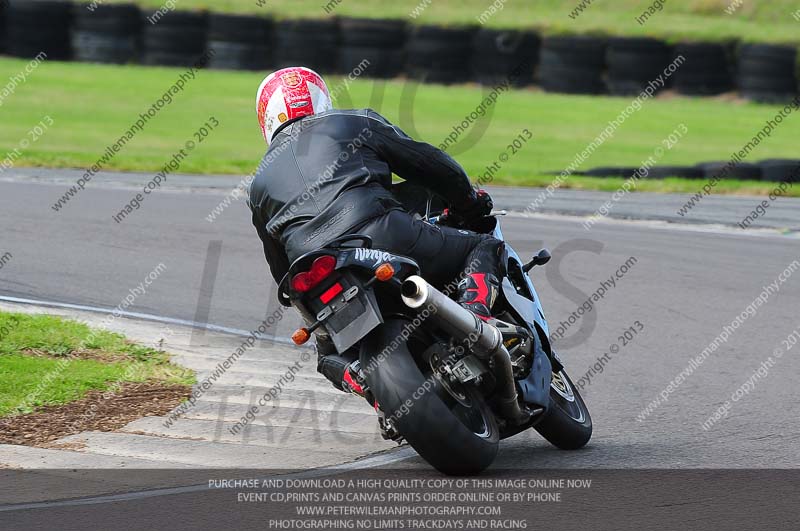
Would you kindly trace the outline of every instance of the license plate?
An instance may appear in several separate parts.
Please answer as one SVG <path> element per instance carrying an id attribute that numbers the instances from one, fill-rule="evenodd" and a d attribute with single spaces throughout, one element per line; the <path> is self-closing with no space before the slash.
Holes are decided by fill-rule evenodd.
<path id="1" fill-rule="evenodd" d="M 356 285 L 347 289 L 328 306 L 318 313 L 317 320 L 324 320 L 324 325 L 338 351 L 343 352 L 365 337 L 371 331 L 382 322 L 373 293 Z"/>

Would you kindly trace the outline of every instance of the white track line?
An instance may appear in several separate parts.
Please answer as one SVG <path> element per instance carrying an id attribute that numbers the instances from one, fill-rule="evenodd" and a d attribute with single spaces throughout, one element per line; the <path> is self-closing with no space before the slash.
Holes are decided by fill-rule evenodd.
<path id="1" fill-rule="evenodd" d="M 205 484 L 194 485 L 147 490 L 120 494 L 96 496 L 85 498 L 7 505 L 0 506 L 0 512 L 9 512 L 25 510 L 104 504 L 137 500 L 157 497 L 218 490 Z M 417 455 L 415 451 L 409 447 L 405 447 L 399 450 L 391 451 L 344 464 L 327 467 L 289 474 L 272 476 L 265 478 L 258 479 L 259 484 L 271 479 L 299 479 L 331 476 L 347 471 L 367 469 L 385 466 L 402 461 Z M 213 468 L 208 472 L 214 472 Z"/>
<path id="2" fill-rule="evenodd" d="M 741 237 L 774 237 L 800 239 L 800 231 L 788 229 L 766 228 L 750 228 L 743 230 L 732 226 L 721 224 L 700 222 L 694 223 L 660 220 L 606 217 L 597 221 L 595 226 L 600 227 L 604 225 L 625 225 L 657 230 L 678 231 L 706 233 L 730 235 Z M 519 219 L 540 219 L 556 221 L 563 221 L 583 224 L 590 216 L 546 212 L 532 213 L 526 213 L 512 210 L 508 210 L 507 217 Z M 587 230 L 586 234 L 591 234 L 591 230 Z"/>
<path id="3" fill-rule="evenodd" d="M 140 491 L 122 494 L 99 496 L 87 498 L 0 506 L 0 512 L 109 503 L 155 497 L 213 490 L 206 485 L 192 485 Z M 29 299 L 6 296 L 0 296 L 0 301 L 23 304 L 37 305 L 45 307 L 68 309 L 98 313 L 110 314 L 116 312 L 125 317 L 135 318 L 163 323 L 188 326 L 247 337 L 251 336 L 249 331 L 216 325 L 197 323 L 192 321 L 136 312 L 119 311 L 114 309 L 67 303 Z M 334 475 L 345 471 L 379 467 L 389 465 L 417 455 L 411 448 L 406 447 L 400 450 L 384 453 L 347 463 L 287 475 L 275 476 L 288 479 Z M 272 341 L 294 345 L 289 338 L 273 338 Z"/>
<path id="4" fill-rule="evenodd" d="M 105 314 L 117 314 L 124 317 L 184 326 L 229 334 L 244 337 L 250 337 L 251 331 L 211 324 L 201 323 L 193 321 L 137 312 L 121 311 L 114 308 L 107 308 L 61 302 L 30 299 L 0 295 L 0 301 L 41 306 L 55 308 L 68 309 Z M 290 338 L 282 337 L 262 338 L 261 340 L 290 345 L 296 347 Z"/>

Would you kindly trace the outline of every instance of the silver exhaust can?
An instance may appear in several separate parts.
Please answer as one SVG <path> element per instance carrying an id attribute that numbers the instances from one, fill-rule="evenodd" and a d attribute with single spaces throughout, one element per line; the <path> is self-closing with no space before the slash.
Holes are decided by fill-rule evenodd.
<path id="1" fill-rule="evenodd" d="M 416 309 L 428 308 L 430 312 L 436 314 L 431 316 L 444 331 L 461 341 L 468 341 L 475 354 L 485 359 L 490 358 L 502 343 L 502 335 L 495 327 L 485 323 L 469 311 L 432 286 L 421 277 L 414 275 L 405 280 L 402 286 L 402 300 L 409 308 Z"/>
<path id="2" fill-rule="evenodd" d="M 404 281 L 401 290 L 403 302 L 410 308 L 418 310 L 428 308 L 430 312 L 429 319 L 457 340 L 468 342 L 470 350 L 481 359 L 494 362 L 492 370 L 497 382 L 496 399 L 497 407 L 501 416 L 515 424 L 521 424 L 531 419 L 531 412 L 523 410 L 520 406 L 509 353 L 503 343 L 502 335 L 497 328 L 483 321 L 415 274 Z"/>

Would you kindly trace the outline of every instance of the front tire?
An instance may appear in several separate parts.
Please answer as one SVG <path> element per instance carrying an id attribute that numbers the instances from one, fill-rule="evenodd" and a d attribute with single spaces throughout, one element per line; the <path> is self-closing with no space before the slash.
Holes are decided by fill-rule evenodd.
<path id="1" fill-rule="evenodd" d="M 574 450 L 584 447 L 589 441 L 592 434 L 592 421 L 588 410 L 582 398 L 564 370 L 553 374 L 553 379 L 550 390 L 551 404 L 544 417 L 535 425 L 535 429 L 550 443 L 563 450 Z"/>
<path id="2" fill-rule="evenodd" d="M 410 352 L 405 341 L 400 339 L 404 321 L 391 320 L 378 327 L 362 342 L 360 362 L 370 388 L 387 418 L 392 420 L 396 428 L 415 450 L 429 463 L 439 471 L 449 475 L 475 475 L 490 466 L 498 452 L 499 432 L 493 413 L 474 387 L 465 387 L 458 400 L 449 396 L 448 391 L 432 378 L 427 379 L 420 370 Z"/>

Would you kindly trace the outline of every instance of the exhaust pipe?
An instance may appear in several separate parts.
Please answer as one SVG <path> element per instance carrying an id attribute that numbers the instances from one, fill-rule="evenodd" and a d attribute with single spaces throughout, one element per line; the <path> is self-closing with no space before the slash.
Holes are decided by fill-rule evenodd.
<path id="1" fill-rule="evenodd" d="M 503 417 L 517 424 L 521 424 L 530 419 L 531 414 L 522 410 L 518 403 L 510 356 L 503 343 L 502 334 L 493 326 L 483 321 L 415 274 L 404 281 L 401 288 L 402 301 L 410 308 L 418 309 L 424 306 L 430 307 L 432 312 L 429 318 L 446 332 L 460 341 L 468 341 L 473 353 L 481 359 L 494 362 L 493 373 L 497 382 L 497 403 Z"/>

